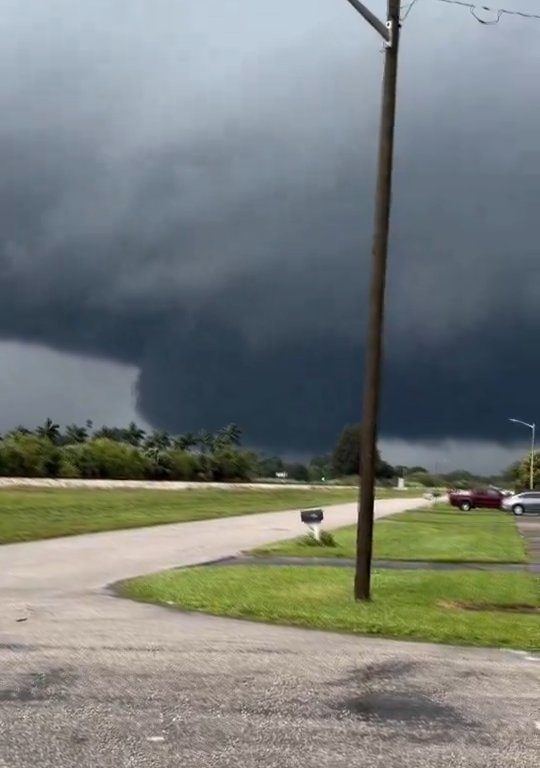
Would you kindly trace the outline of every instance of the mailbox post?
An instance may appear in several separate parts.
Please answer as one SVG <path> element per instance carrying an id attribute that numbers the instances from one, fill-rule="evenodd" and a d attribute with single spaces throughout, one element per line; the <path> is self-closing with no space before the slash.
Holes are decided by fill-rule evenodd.
<path id="1" fill-rule="evenodd" d="M 324 518 L 323 509 L 314 509 L 312 510 L 302 510 L 300 514 L 302 522 L 307 525 L 316 541 L 320 543 L 320 534 L 321 524 Z"/>

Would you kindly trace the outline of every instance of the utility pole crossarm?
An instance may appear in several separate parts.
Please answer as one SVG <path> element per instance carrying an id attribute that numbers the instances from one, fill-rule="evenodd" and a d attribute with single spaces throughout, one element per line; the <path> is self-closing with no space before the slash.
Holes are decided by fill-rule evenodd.
<path id="1" fill-rule="evenodd" d="M 374 14 L 358 0 L 347 0 L 352 7 L 377 31 L 387 44 L 391 44 L 391 34 L 389 29 L 386 24 L 380 21 L 378 17 Z"/>

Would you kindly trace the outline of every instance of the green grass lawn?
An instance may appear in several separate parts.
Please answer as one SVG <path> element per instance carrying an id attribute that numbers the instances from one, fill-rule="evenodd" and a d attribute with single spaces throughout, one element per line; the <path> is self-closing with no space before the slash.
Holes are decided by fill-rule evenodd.
<path id="1" fill-rule="evenodd" d="M 376 491 L 376 499 L 395 498 L 413 498 L 417 499 L 426 495 L 429 491 L 427 488 L 417 489 L 406 488 L 402 490 L 398 490 L 392 487 L 390 488 L 378 488 Z"/>
<path id="2" fill-rule="evenodd" d="M 169 571 L 124 582 L 117 587 L 122 595 L 139 600 L 171 605 L 185 610 L 327 630 L 465 645 L 508 647 L 531 650 L 540 650 L 540 618 L 531 611 L 539 606 L 538 581 L 528 574 L 410 571 L 375 571 L 373 578 L 373 601 L 367 604 L 355 603 L 352 597 L 352 575 L 350 570 L 331 567 L 290 567 L 255 565 L 203 567 Z M 504 611 L 504 606 L 528 607 L 531 613 Z M 475 610 L 487 605 L 491 610 Z"/>
<path id="3" fill-rule="evenodd" d="M 499 510 L 478 510 L 462 512 L 448 505 L 438 504 L 434 507 L 409 511 L 377 522 L 374 531 L 374 557 L 379 559 L 398 560 L 419 560 L 443 562 L 512 562 L 517 563 L 526 562 L 527 558 L 522 539 L 517 530 L 512 516 Z M 254 554 L 307 557 L 354 557 L 356 532 L 353 526 L 332 531 L 337 547 L 318 547 L 306 545 L 306 537 L 274 544 L 256 550 Z"/>
<path id="4" fill-rule="evenodd" d="M 147 490 L 39 489 L 20 488 L 0 491 L 0 544 L 33 540 L 93 532 L 256 513 L 314 506 L 324 506 L 352 501 L 356 498 L 356 491 L 352 489 L 318 488 L 313 490 L 280 489 L 272 490 L 257 490 L 245 489 L 225 490 L 203 489 L 176 491 Z"/>

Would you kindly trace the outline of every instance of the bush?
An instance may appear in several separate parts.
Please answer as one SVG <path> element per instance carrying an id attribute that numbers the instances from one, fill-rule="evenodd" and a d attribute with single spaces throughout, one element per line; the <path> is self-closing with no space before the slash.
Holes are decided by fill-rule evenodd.
<path id="1" fill-rule="evenodd" d="M 218 482 L 225 481 L 249 481 L 255 476 L 256 470 L 256 460 L 253 454 L 228 447 L 222 447 L 208 457 L 208 471 L 211 479 Z"/>
<path id="2" fill-rule="evenodd" d="M 336 478 L 331 479 L 329 482 L 330 485 L 335 485 L 337 486 L 342 485 L 355 486 L 359 486 L 360 479 L 358 475 L 351 475 L 349 476 L 343 476 Z"/>
<path id="3" fill-rule="evenodd" d="M 308 482 L 310 478 L 308 468 L 304 465 L 300 463 L 294 463 L 285 465 L 285 470 L 288 474 L 289 479 L 301 482 Z"/>
<path id="4" fill-rule="evenodd" d="M 146 475 L 149 479 L 161 481 L 171 479 L 171 474 L 172 464 L 168 452 L 165 450 L 155 450 L 155 449 L 145 454 L 146 467 Z"/>
<path id="5" fill-rule="evenodd" d="M 144 479 L 148 473 L 148 461 L 138 449 L 127 444 L 119 443 L 107 438 L 98 438 L 87 443 L 67 446 L 63 449 L 63 459 L 77 469 L 79 477 L 92 479 Z"/>
<path id="6" fill-rule="evenodd" d="M 18 433 L 0 442 L 0 474 L 4 476 L 23 477 L 57 477 L 61 458 L 59 449 L 48 439 L 29 434 Z"/>
<path id="7" fill-rule="evenodd" d="M 254 454 L 229 445 L 221 445 L 208 454 L 194 454 L 179 448 L 162 448 L 155 446 L 145 451 L 127 442 L 121 442 L 110 437 L 98 437 L 86 442 L 75 442 L 56 447 L 49 438 L 20 431 L 0 441 L 0 475 L 20 477 L 51 477 L 97 479 L 143 479 L 192 481 L 198 480 L 233 481 L 242 482 L 251 480 L 256 474 L 257 458 Z"/>
<path id="8" fill-rule="evenodd" d="M 190 481 L 195 479 L 200 471 L 201 467 L 199 458 L 185 451 L 179 449 L 175 449 L 167 452 L 169 460 L 170 476 L 170 480 Z"/>
<path id="9" fill-rule="evenodd" d="M 58 475 L 60 478 L 69 479 L 75 479 L 81 476 L 76 464 L 71 461 L 69 457 L 63 456 L 61 457 Z"/>
<path id="10" fill-rule="evenodd" d="M 406 475 L 406 479 L 407 485 L 413 487 L 416 485 L 420 485 L 426 488 L 430 488 L 444 486 L 444 480 L 438 475 L 423 472 L 421 473 L 413 473 Z"/>

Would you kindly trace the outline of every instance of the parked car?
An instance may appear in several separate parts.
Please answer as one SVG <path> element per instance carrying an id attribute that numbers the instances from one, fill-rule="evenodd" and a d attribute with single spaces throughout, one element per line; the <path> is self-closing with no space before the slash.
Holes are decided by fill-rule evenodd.
<path id="1" fill-rule="evenodd" d="M 504 492 L 498 489 L 492 488 L 486 489 L 478 489 L 463 491 L 462 490 L 448 492 L 449 503 L 454 506 L 464 511 L 468 511 L 474 508 L 502 508 L 502 501 L 506 498 Z"/>
<path id="2" fill-rule="evenodd" d="M 526 491 L 504 498 L 502 505 L 503 510 L 512 511 L 514 515 L 520 516 L 525 513 L 536 513 L 540 512 L 540 491 Z"/>

